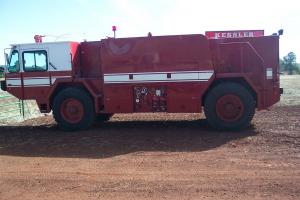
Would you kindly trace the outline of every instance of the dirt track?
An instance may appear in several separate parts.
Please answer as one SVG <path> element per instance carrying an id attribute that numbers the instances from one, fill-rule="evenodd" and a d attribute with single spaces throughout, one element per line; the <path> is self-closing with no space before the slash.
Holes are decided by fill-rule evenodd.
<path id="1" fill-rule="evenodd" d="M 112 120 L 103 124 L 95 125 L 92 130 L 73 133 L 60 132 L 50 116 L 28 121 L 16 126 L 0 127 L 0 199 L 32 199 L 143 199 L 300 199 L 300 106 L 276 107 L 269 111 L 260 112 L 254 118 L 253 125 L 246 130 L 239 132 L 215 132 L 208 127 L 202 115 L 193 114 L 183 115 L 168 114 L 169 116 L 152 114 L 128 116 L 124 115 L 114 116 Z"/>

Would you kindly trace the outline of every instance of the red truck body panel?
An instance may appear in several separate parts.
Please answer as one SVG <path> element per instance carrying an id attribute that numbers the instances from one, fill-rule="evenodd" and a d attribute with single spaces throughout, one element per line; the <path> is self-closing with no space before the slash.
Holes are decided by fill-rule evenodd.
<path id="1" fill-rule="evenodd" d="M 275 36 L 263 36 L 265 37 L 260 37 L 228 39 L 222 39 L 210 40 L 210 45 L 212 52 L 214 67 L 216 74 L 232 74 L 237 73 L 244 74 L 241 76 L 246 76 L 249 80 L 258 94 L 257 95 L 262 97 L 258 102 L 258 109 L 265 109 L 271 106 L 280 100 L 279 85 L 279 39 Z M 266 68 L 272 68 L 272 78 L 268 79 L 266 76 Z"/>
<path id="2" fill-rule="evenodd" d="M 94 99 L 96 113 L 120 113 L 143 112 L 179 112 L 184 113 L 193 112 L 201 112 L 203 98 L 208 90 L 217 80 L 228 80 L 243 79 L 255 93 L 258 109 L 265 109 L 278 102 L 280 97 L 279 90 L 279 36 L 272 36 L 237 38 L 211 39 L 199 34 L 197 35 L 154 36 L 145 37 L 112 39 L 112 38 L 92 42 L 70 43 L 71 71 L 59 71 L 6 73 L 6 79 L 20 79 L 19 87 L 7 87 L 10 93 L 21 99 L 35 99 L 43 112 L 49 112 L 52 107 L 52 101 L 60 88 L 73 85 L 82 85 Z M 49 78 L 49 83 L 40 87 L 27 87 L 24 83 L 25 78 L 34 77 Z"/>
<path id="3" fill-rule="evenodd" d="M 169 36 L 153 37 L 135 38 L 113 39 L 102 40 L 101 53 L 102 68 L 104 76 L 104 104 L 105 112 L 114 113 L 124 112 L 128 113 L 133 112 L 149 112 L 153 111 L 184 112 L 201 112 L 201 96 L 208 86 L 211 76 L 203 81 L 198 81 L 198 74 L 205 75 L 207 71 L 212 75 L 213 69 L 208 39 L 201 35 L 186 35 L 184 36 Z M 164 92 L 163 96 L 158 98 L 163 98 L 163 105 L 160 109 L 154 108 L 153 101 L 156 97 L 155 92 Z M 140 95 L 139 88 L 146 90 L 146 94 Z"/>
<path id="4" fill-rule="evenodd" d="M 97 41 L 93 42 L 82 42 L 80 46 L 80 53 L 79 57 L 80 61 L 80 67 L 81 65 L 79 77 L 88 78 L 102 78 L 101 58 L 101 53 L 100 51 L 101 47 L 101 43 L 100 41 Z"/>

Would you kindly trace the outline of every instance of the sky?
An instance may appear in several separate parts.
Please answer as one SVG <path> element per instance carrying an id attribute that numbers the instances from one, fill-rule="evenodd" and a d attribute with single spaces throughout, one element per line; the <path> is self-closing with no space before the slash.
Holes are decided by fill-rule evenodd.
<path id="1" fill-rule="evenodd" d="M 108 36 L 113 36 L 111 28 L 113 25 L 117 26 L 117 37 L 146 36 L 149 31 L 154 35 L 203 34 L 207 31 L 234 30 L 265 30 L 265 35 L 270 35 L 280 29 L 284 29 L 284 34 L 280 40 L 280 57 L 287 55 L 287 53 L 292 51 L 296 53 L 298 62 L 300 62 L 300 3 L 296 0 L 279 0 L 275 1 L 253 0 L 148 0 L 12 0 L 0 0 L 0 51 L 8 47 L 12 44 L 27 43 L 35 42 L 33 38 L 35 34 L 46 35 L 43 42 L 62 41 L 82 41 L 85 39 L 89 41 L 100 40 Z M 4 64 L 4 56 L 0 53 L 0 64 Z"/>

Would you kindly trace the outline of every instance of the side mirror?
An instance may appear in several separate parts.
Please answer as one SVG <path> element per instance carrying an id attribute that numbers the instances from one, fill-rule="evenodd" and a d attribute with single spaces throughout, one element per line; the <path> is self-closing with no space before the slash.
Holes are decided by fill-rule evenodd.
<path id="1" fill-rule="evenodd" d="M 279 37 L 280 36 L 283 35 L 283 29 L 280 29 L 278 32 Z"/>
<path id="2" fill-rule="evenodd" d="M 9 65 L 9 57 L 7 53 L 5 53 L 5 56 L 6 64 Z"/>

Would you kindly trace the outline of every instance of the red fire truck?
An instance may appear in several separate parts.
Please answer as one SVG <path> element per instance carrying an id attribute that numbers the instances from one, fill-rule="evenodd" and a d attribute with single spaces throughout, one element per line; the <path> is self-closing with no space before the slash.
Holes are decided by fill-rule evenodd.
<path id="1" fill-rule="evenodd" d="M 188 35 L 154 36 L 127 38 L 108 38 L 100 41 L 86 42 L 60 42 L 24 44 L 11 45 L 10 54 L 6 54 L 7 64 L 5 79 L 1 84 L 2 89 L 23 100 L 34 99 L 42 113 L 48 113 L 52 111 L 59 127 L 65 130 L 87 129 L 96 120 L 107 120 L 115 113 L 159 112 L 180 113 L 200 113 L 203 109 L 208 122 L 212 127 L 223 130 L 238 129 L 248 126 L 256 110 L 266 109 L 279 101 L 282 90 L 279 85 L 279 35 L 282 33 L 266 36 L 238 31 L 232 32 L 227 31 L 223 33 L 216 32 L 215 37 L 212 32 L 208 32 L 206 36 L 200 34 Z"/>

